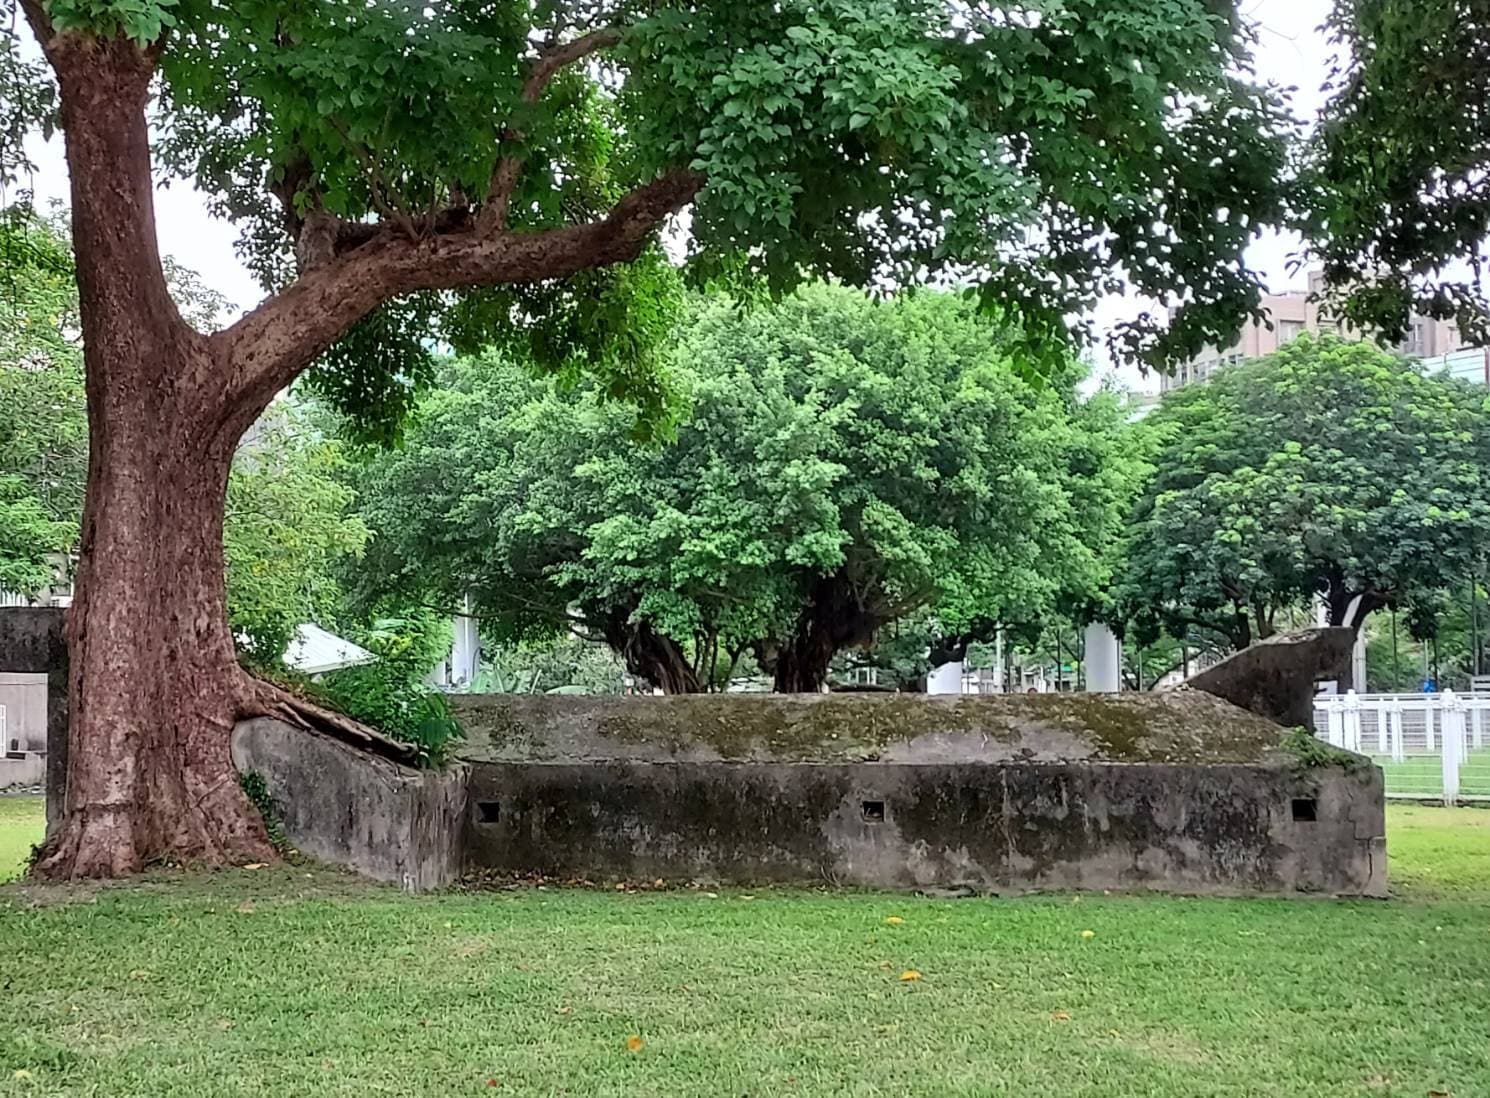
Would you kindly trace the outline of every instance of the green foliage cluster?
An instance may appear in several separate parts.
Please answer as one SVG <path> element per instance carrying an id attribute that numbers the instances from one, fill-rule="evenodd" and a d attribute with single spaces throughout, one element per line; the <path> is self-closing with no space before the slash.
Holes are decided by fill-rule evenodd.
<path id="1" fill-rule="evenodd" d="M 217 211 L 241 225 L 243 253 L 269 289 L 291 281 L 299 230 L 320 214 L 421 239 L 466 226 L 489 204 L 494 163 L 505 156 L 523 165 L 505 212 L 512 229 L 546 229 L 597 219 L 633 190 L 667 172 L 698 172 L 704 184 L 691 209 L 687 270 L 695 279 L 761 280 L 777 293 L 810 276 L 863 284 L 968 283 L 987 306 L 1016 313 L 1027 366 L 1058 369 L 1070 340 L 1068 320 L 1123 283 L 1184 303 L 1170 324 L 1147 314 L 1116 334 L 1122 356 L 1167 363 L 1228 340 L 1258 301 L 1257 279 L 1240 258 L 1258 228 L 1286 216 L 1288 120 L 1278 89 L 1260 85 L 1250 71 L 1251 34 L 1234 9 L 1208 0 L 1066 0 L 1008 11 L 929 0 L 795 0 L 769 5 L 601 0 L 431 4 L 408 0 L 363 5 L 199 0 L 54 0 L 47 13 L 67 33 L 148 42 L 159 66 L 157 164 L 201 187 Z M 431 337 L 468 352 L 494 341 L 524 341 L 522 358 L 591 371 L 650 406 L 644 423 L 667 422 L 668 394 L 657 370 L 657 255 L 634 270 L 583 271 L 569 280 L 396 297 L 351 330 L 319 363 L 308 380 L 370 439 L 390 440 L 430 374 L 422 350 Z M 535 61 L 598 34 L 584 61 L 562 66 L 532 95 Z M 15 115 L 18 132 L 47 113 L 40 103 Z"/>
<path id="2" fill-rule="evenodd" d="M 283 829 L 282 822 L 263 775 L 256 771 L 244 771 L 239 773 L 239 783 L 249 801 L 259 813 L 264 825 L 266 834 L 272 847 L 281 854 L 287 853 L 291 847 Z"/>
<path id="3" fill-rule="evenodd" d="M 1294 759 L 1297 770 L 1303 772 L 1333 766 L 1349 769 L 1372 765 L 1359 755 L 1336 747 L 1323 740 L 1308 728 L 1297 727 L 1291 729 L 1285 734 L 1282 746 Z"/>
<path id="4" fill-rule="evenodd" d="M 360 556 L 368 530 L 353 510 L 354 492 L 345 484 L 346 458 L 340 444 L 320 436 L 309 416 L 291 404 L 273 407 L 240 451 L 229 479 L 224 534 L 229 616 L 246 658 L 256 664 L 277 665 L 299 624 L 327 620 L 340 607 L 342 592 L 339 578 L 344 560 Z"/>
<path id="5" fill-rule="evenodd" d="M 1361 330 L 1380 330 L 1389 341 L 1400 341 L 1414 311 L 1437 318 L 1455 318 L 1473 343 L 1490 342 L 1490 307 L 1481 277 L 1483 245 L 1490 232 L 1490 195 L 1482 183 L 1490 164 L 1490 115 L 1479 106 L 1490 98 L 1490 5 L 1483 0 L 1422 0 L 1409 4 L 1375 0 L 1335 0 L 1327 26 L 1338 52 L 1327 89 L 1331 94 L 1307 158 L 1304 180 L 1311 218 L 1310 230 L 1328 282 L 1341 291 L 1335 310 Z"/>
<path id="6" fill-rule="evenodd" d="M 1316 593 L 1326 602 L 1332 623 L 1341 624 L 1353 599 L 1361 597 L 1357 620 L 1385 605 L 1405 605 L 1472 575 L 1490 539 L 1490 417 L 1485 394 L 1466 384 L 1424 375 L 1418 367 L 1366 343 L 1304 336 L 1266 359 L 1221 370 L 1210 383 L 1171 394 L 1146 423 L 1162 439 L 1153 477 L 1133 514 L 1119 599 L 1142 637 L 1153 637 L 1160 626 L 1178 638 L 1197 628 L 1238 648 L 1272 633 L 1281 610 L 1305 606 Z"/>
<path id="7" fill-rule="evenodd" d="M 55 219 L 40 216 L 26 205 L 0 211 L 0 252 L 7 276 L 0 286 L 0 589 L 28 593 L 50 586 L 57 577 L 56 563 L 73 545 L 81 512 L 86 463 L 86 424 L 82 411 L 82 361 L 75 335 L 78 323 L 77 296 L 66 237 Z"/>
<path id="8" fill-rule="evenodd" d="M 424 681 L 430 669 L 449 648 L 451 639 L 449 623 L 429 613 L 405 618 L 379 618 L 367 630 L 349 630 L 355 640 L 379 658 L 374 662 L 331 672 L 310 687 L 313 694 L 336 709 L 397 740 L 417 746 L 419 765 L 434 767 L 442 766 L 464 733 L 452 713 L 444 695 Z"/>
<path id="9" fill-rule="evenodd" d="M 575 627 L 612 644 L 634 672 L 674 689 L 696 689 L 716 650 L 735 657 L 749 649 L 766 667 L 822 639 L 821 665 L 841 646 L 867 643 L 881 626 L 929 606 L 948 632 L 977 631 L 984 623 L 1025 618 L 1059 595 L 1092 596 L 1105 578 L 1104 543 L 1116 535 L 1136 465 L 1124 459 L 1120 407 L 1108 394 L 1084 403 L 1074 397 L 1078 368 L 1037 386 L 1019 380 L 1008 332 L 957 296 L 924 293 L 876 303 L 851 290 L 815 284 L 770 307 L 743 307 L 721 295 L 698 301 L 670 356 L 688 406 L 670 446 L 638 447 L 630 437 L 631 416 L 591 387 L 571 389 L 538 378 L 500 356 L 452 362 L 402 450 L 373 461 L 358 484 L 365 520 L 374 533 L 363 572 L 379 593 L 421 594 L 450 607 L 473 594 L 487 638 L 496 643 L 542 640 Z"/>
<path id="10" fill-rule="evenodd" d="M 81 521 L 88 461 L 88 430 L 77 289 L 66 230 L 60 215 L 44 216 L 21 204 L 0 215 L 0 254 L 5 256 L 8 282 L 0 287 L 0 589 L 32 593 L 52 584 L 60 561 L 74 549 Z M 274 668 L 299 623 L 327 618 L 339 606 L 341 561 L 360 554 L 367 532 L 352 510 L 353 492 L 345 484 L 346 446 L 324 435 L 307 409 L 291 400 L 276 403 L 239 450 L 229 481 L 224 533 L 229 618 L 250 662 Z M 196 324 L 209 329 L 224 311 L 225 301 L 192 271 L 169 259 L 164 262 L 176 306 Z"/>

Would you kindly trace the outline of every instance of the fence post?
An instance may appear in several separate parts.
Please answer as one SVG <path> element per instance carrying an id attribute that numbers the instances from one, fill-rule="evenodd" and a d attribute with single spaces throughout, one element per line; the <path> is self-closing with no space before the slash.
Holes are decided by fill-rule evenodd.
<path id="1" fill-rule="evenodd" d="M 1345 714 L 1343 725 L 1343 742 L 1341 746 L 1350 751 L 1360 751 L 1361 726 L 1360 703 L 1356 691 L 1352 689 L 1347 691 L 1344 704 Z"/>
<path id="2" fill-rule="evenodd" d="M 1479 704 L 1475 704 L 1471 710 L 1472 732 L 1472 742 L 1475 749 L 1483 748 L 1483 707 Z"/>
<path id="3" fill-rule="evenodd" d="M 1441 756 L 1444 805 L 1452 806 L 1457 802 L 1459 790 L 1459 775 L 1460 761 L 1466 736 L 1464 704 L 1451 689 L 1443 692 L 1443 713 L 1440 731 L 1442 740 Z"/>
<path id="4" fill-rule="evenodd" d="M 1343 715 L 1339 696 L 1324 698 L 1326 714 L 1326 739 L 1333 747 L 1344 747 L 1343 726 Z"/>
<path id="5" fill-rule="evenodd" d="M 1428 752 L 1434 751 L 1434 722 L 1435 700 L 1443 695 L 1429 694 L 1424 696 L 1425 745 Z"/>
<path id="6" fill-rule="evenodd" d="M 1383 754 L 1390 753 L 1394 762 L 1404 762 L 1402 702 L 1398 698 L 1392 697 L 1385 700 L 1383 712 L 1380 719 L 1388 737 L 1388 746 L 1383 749 Z"/>

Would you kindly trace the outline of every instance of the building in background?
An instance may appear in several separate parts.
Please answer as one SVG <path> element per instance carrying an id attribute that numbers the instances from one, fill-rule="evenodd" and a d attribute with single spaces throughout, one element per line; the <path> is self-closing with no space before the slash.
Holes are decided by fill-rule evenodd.
<path id="1" fill-rule="evenodd" d="M 1161 392 L 1167 392 L 1194 383 L 1204 383 L 1219 368 L 1272 353 L 1304 333 L 1353 334 L 1334 319 L 1321 315 L 1324 286 L 1321 271 L 1311 271 L 1308 277 L 1309 290 L 1263 295 L 1260 305 L 1271 323 L 1271 328 L 1256 319 L 1245 325 L 1235 343 L 1221 351 L 1209 346 L 1192 359 L 1179 365 L 1173 374 L 1160 376 Z M 1459 351 L 1464 344 L 1452 323 L 1412 314 L 1406 338 L 1395 348 L 1408 357 L 1430 359 Z"/>

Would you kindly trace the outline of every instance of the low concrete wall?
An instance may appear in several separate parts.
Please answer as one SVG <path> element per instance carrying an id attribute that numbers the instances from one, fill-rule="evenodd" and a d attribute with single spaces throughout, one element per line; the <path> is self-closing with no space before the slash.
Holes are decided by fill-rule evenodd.
<path id="1" fill-rule="evenodd" d="M 463 868 L 468 773 L 463 765 L 436 772 L 405 767 L 324 736 L 267 718 L 238 723 L 231 739 L 233 759 L 240 772 L 262 774 L 288 840 L 306 854 L 415 891 L 447 886 L 458 878 Z"/>
<path id="2" fill-rule="evenodd" d="M 64 610 L 53 608 L 0 608 L 0 672 L 39 673 L 47 675 L 47 704 L 45 777 L 48 790 L 64 790 L 66 781 L 69 671 L 68 655 L 64 629 Z M 63 797 L 48 795 L 46 809 L 48 833 L 55 826 L 63 810 Z M 26 774 L 36 765 L 28 757 Z"/>
<path id="3" fill-rule="evenodd" d="M 1384 803 L 1381 771 L 1359 756 L 1308 769 L 1282 745 L 1282 729 L 1199 693 L 1080 700 L 1065 698 L 896 699 L 867 696 L 832 703 L 813 698 L 563 699 L 470 698 L 457 701 L 469 736 L 471 826 L 467 858 L 473 867 L 572 876 L 834 883 L 889 888 L 966 885 L 982 890 L 1063 889 L 1160 890 L 1186 893 L 1384 895 L 1386 890 Z"/>
<path id="4" fill-rule="evenodd" d="M 950 765 L 612 764 L 478 764 L 472 769 L 470 861 L 474 867 L 601 878 L 816 882 L 887 888 L 969 885 L 981 890 L 1066 889 L 1153 890 L 1185 893 L 1386 895 L 1386 870 L 1380 770 L 1369 766 L 1295 773 L 1284 768 L 1102 765 L 1098 764 Z"/>
<path id="5" fill-rule="evenodd" d="M 28 754 L 21 758 L 0 757 L 0 790 L 16 787 L 30 787 L 43 785 L 46 775 L 46 756 L 39 754 Z"/>

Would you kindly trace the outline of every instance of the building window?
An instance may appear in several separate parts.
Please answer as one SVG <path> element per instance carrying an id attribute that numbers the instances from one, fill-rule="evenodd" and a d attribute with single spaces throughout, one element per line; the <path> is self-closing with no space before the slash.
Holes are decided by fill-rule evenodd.
<path id="1" fill-rule="evenodd" d="M 1303 331 L 1303 323 L 1295 320 L 1280 320 L 1277 325 L 1278 346 L 1284 346 L 1297 338 Z"/>

